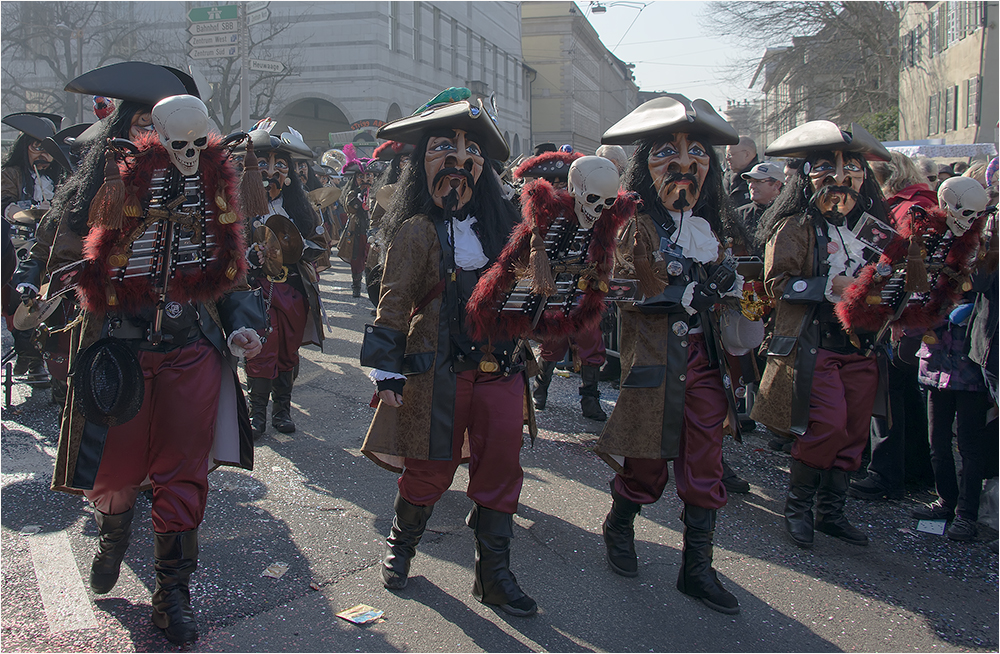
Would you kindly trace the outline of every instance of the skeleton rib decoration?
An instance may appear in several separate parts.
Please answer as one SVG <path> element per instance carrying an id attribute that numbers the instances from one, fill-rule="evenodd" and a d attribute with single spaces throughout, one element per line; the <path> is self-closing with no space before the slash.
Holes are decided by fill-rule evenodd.
<path id="1" fill-rule="evenodd" d="M 569 173 L 569 191 L 555 189 L 547 180 L 539 179 L 526 185 L 522 193 L 522 222 L 518 224 L 498 260 L 481 278 L 468 304 L 467 310 L 474 339 L 497 339 L 533 335 L 541 337 L 570 334 L 594 326 L 603 314 L 617 232 L 636 210 L 637 200 L 634 194 L 619 192 L 618 172 L 612 163 L 600 157 L 586 156 L 573 161 Z"/>

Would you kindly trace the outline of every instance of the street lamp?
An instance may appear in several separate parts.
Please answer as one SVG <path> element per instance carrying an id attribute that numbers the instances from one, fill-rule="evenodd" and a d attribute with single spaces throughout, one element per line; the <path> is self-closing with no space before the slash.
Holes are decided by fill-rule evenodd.
<path id="1" fill-rule="evenodd" d="M 645 8 L 650 3 L 642 2 L 638 2 L 627 0 L 614 0 L 610 2 L 602 2 L 599 0 L 592 0 L 589 4 L 589 10 L 591 14 L 599 15 L 607 13 L 608 7 L 623 6 L 641 10 Z"/>

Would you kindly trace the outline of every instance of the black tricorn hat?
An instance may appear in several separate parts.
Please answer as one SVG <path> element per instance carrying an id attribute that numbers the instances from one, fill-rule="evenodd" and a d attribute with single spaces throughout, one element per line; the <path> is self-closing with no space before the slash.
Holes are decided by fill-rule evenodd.
<path id="1" fill-rule="evenodd" d="M 265 129 L 256 129 L 248 132 L 253 145 L 254 152 L 258 155 L 268 152 L 275 151 L 285 154 L 291 160 L 305 158 L 312 158 L 313 154 L 306 146 L 299 147 L 291 142 L 273 135 Z M 247 143 L 243 142 L 235 148 L 233 152 L 245 152 Z"/>
<path id="2" fill-rule="evenodd" d="M 878 140 L 857 123 L 852 123 L 849 130 L 843 130 L 834 123 L 827 120 L 813 120 L 799 126 L 780 136 L 767 147 L 764 153 L 768 156 L 806 158 L 811 152 L 824 151 L 839 151 L 861 153 L 868 160 L 890 161 L 890 153 Z"/>
<path id="3" fill-rule="evenodd" d="M 57 114 L 34 112 L 20 112 L 6 115 L 1 122 L 39 141 L 54 135 L 60 128 L 63 117 Z"/>
<path id="4" fill-rule="evenodd" d="M 480 139 L 479 144 L 485 148 L 487 155 L 491 158 L 503 161 L 509 157 L 509 147 L 494 120 L 485 108 L 480 98 L 474 103 L 469 99 L 433 105 L 414 115 L 395 120 L 379 128 L 376 137 L 417 145 L 424 134 L 430 130 L 441 129 L 461 129 L 474 134 Z"/>
<path id="5" fill-rule="evenodd" d="M 533 155 L 536 156 L 543 154 L 547 152 L 556 152 L 557 148 L 555 144 L 551 142 L 546 142 L 544 143 L 536 144 L 533 151 Z"/>
<path id="6" fill-rule="evenodd" d="M 108 337 L 94 343 L 78 356 L 73 368 L 74 386 L 74 397 L 78 407 L 87 420 L 99 425 L 112 426 L 123 424 L 137 415 L 143 403 L 144 383 L 142 368 L 135 354 L 122 340 Z"/>
<path id="7" fill-rule="evenodd" d="M 65 87 L 66 91 L 83 94 L 104 96 L 137 103 L 142 105 L 153 106 L 163 99 L 175 95 L 193 95 L 200 98 L 197 85 L 191 76 L 175 68 L 136 61 L 129 61 L 112 64 L 89 71 L 70 81 Z"/>
<path id="8" fill-rule="evenodd" d="M 682 132 L 695 135 L 707 146 L 738 144 L 739 136 L 735 129 L 713 109 L 709 103 L 702 99 L 690 100 L 681 94 L 667 94 L 643 103 L 607 130 L 602 137 L 601 144 L 627 145 L 643 140 L 652 139 L 672 133 Z"/>
<path id="9" fill-rule="evenodd" d="M 88 123 L 80 123 L 66 127 L 53 135 L 42 140 L 42 146 L 60 166 L 69 171 L 74 171 L 76 167 L 70 154 L 76 144 L 76 139 L 92 125 Z"/>
<path id="10" fill-rule="evenodd" d="M 525 159 L 514 171 L 513 175 L 515 179 L 521 179 L 525 177 L 542 178 L 551 180 L 556 179 L 567 179 L 572 162 L 583 156 L 582 153 L 574 152 L 570 153 L 559 151 L 550 151 Z"/>

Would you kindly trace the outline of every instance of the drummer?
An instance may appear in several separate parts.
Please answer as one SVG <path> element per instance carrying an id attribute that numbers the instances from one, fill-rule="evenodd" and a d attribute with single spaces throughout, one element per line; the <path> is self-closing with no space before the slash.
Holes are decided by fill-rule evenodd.
<path id="1" fill-rule="evenodd" d="M 290 130 L 276 138 L 266 128 L 250 131 L 254 151 L 267 191 L 268 213 L 250 221 L 256 246 L 250 256 L 253 275 L 266 298 L 271 330 L 259 355 L 246 363 L 247 382 L 253 435 L 257 440 L 266 432 L 266 412 L 269 396 L 273 403 L 271 425 L 280 432 L 289 433 L 297 430 L 291 415 L 291 393 L 299 365 L 298 347 L 310 344 L 322 347 L 324 335 L 317 274 L 315 262 L 325 251 L 313 245 L 325 235 L 324 225 L 306 194 L 293 166 L 295 157 L 311 156 L 311 152 L 297 132 Z"/>
<path id="2" fill-rule="evenodd" d="M 12 228 L 12 237 L 19 260 L 27 258 L 27 254 L 35 238 L 35 232 L 41 217 L 49 207 L 57 186 L 65 176 L 66 170 L 55 161 L 42 145 L 43 140 L 56 134 L 64 117 L 54 114 L 22 112 L 5 116 L 1 122 L 21 132 L 0 164 L 0 210 Z M 49 378 L 42 355 L 32 341 L 34 329 L 17 329 L 12 318 L 21 298 L 13 286 L 3 285 L 2 312 L 13 338 L 16 359 L 13 375 L 22 377 L 21 381 L 42 387 L 48 387 Z M 33 293 L 38 293 L 38 288 L 32 288 Z"/>

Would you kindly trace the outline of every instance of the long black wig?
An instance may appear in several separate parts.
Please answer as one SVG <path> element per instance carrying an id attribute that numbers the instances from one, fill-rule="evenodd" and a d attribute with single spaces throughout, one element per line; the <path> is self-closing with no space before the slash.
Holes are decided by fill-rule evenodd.
<path id="1" fill-rule="evenodd" d="M 22 189 L 18 189 L 19 193 L 23 191 L 29 198 L 34 196 L 34 180 L 30 173 L 32 169 L 29 163 L 28 149 L 32 142 L 38 140 L 28 134 L 20 133 L 0 163 L 0 168 L 19 168 L 22 172 Z M 50 178 L 55 186 L 59 183 L 65 172 L 63 168 L 54 159 L 45 169 L 37 171 L 39 174 Z"/>

